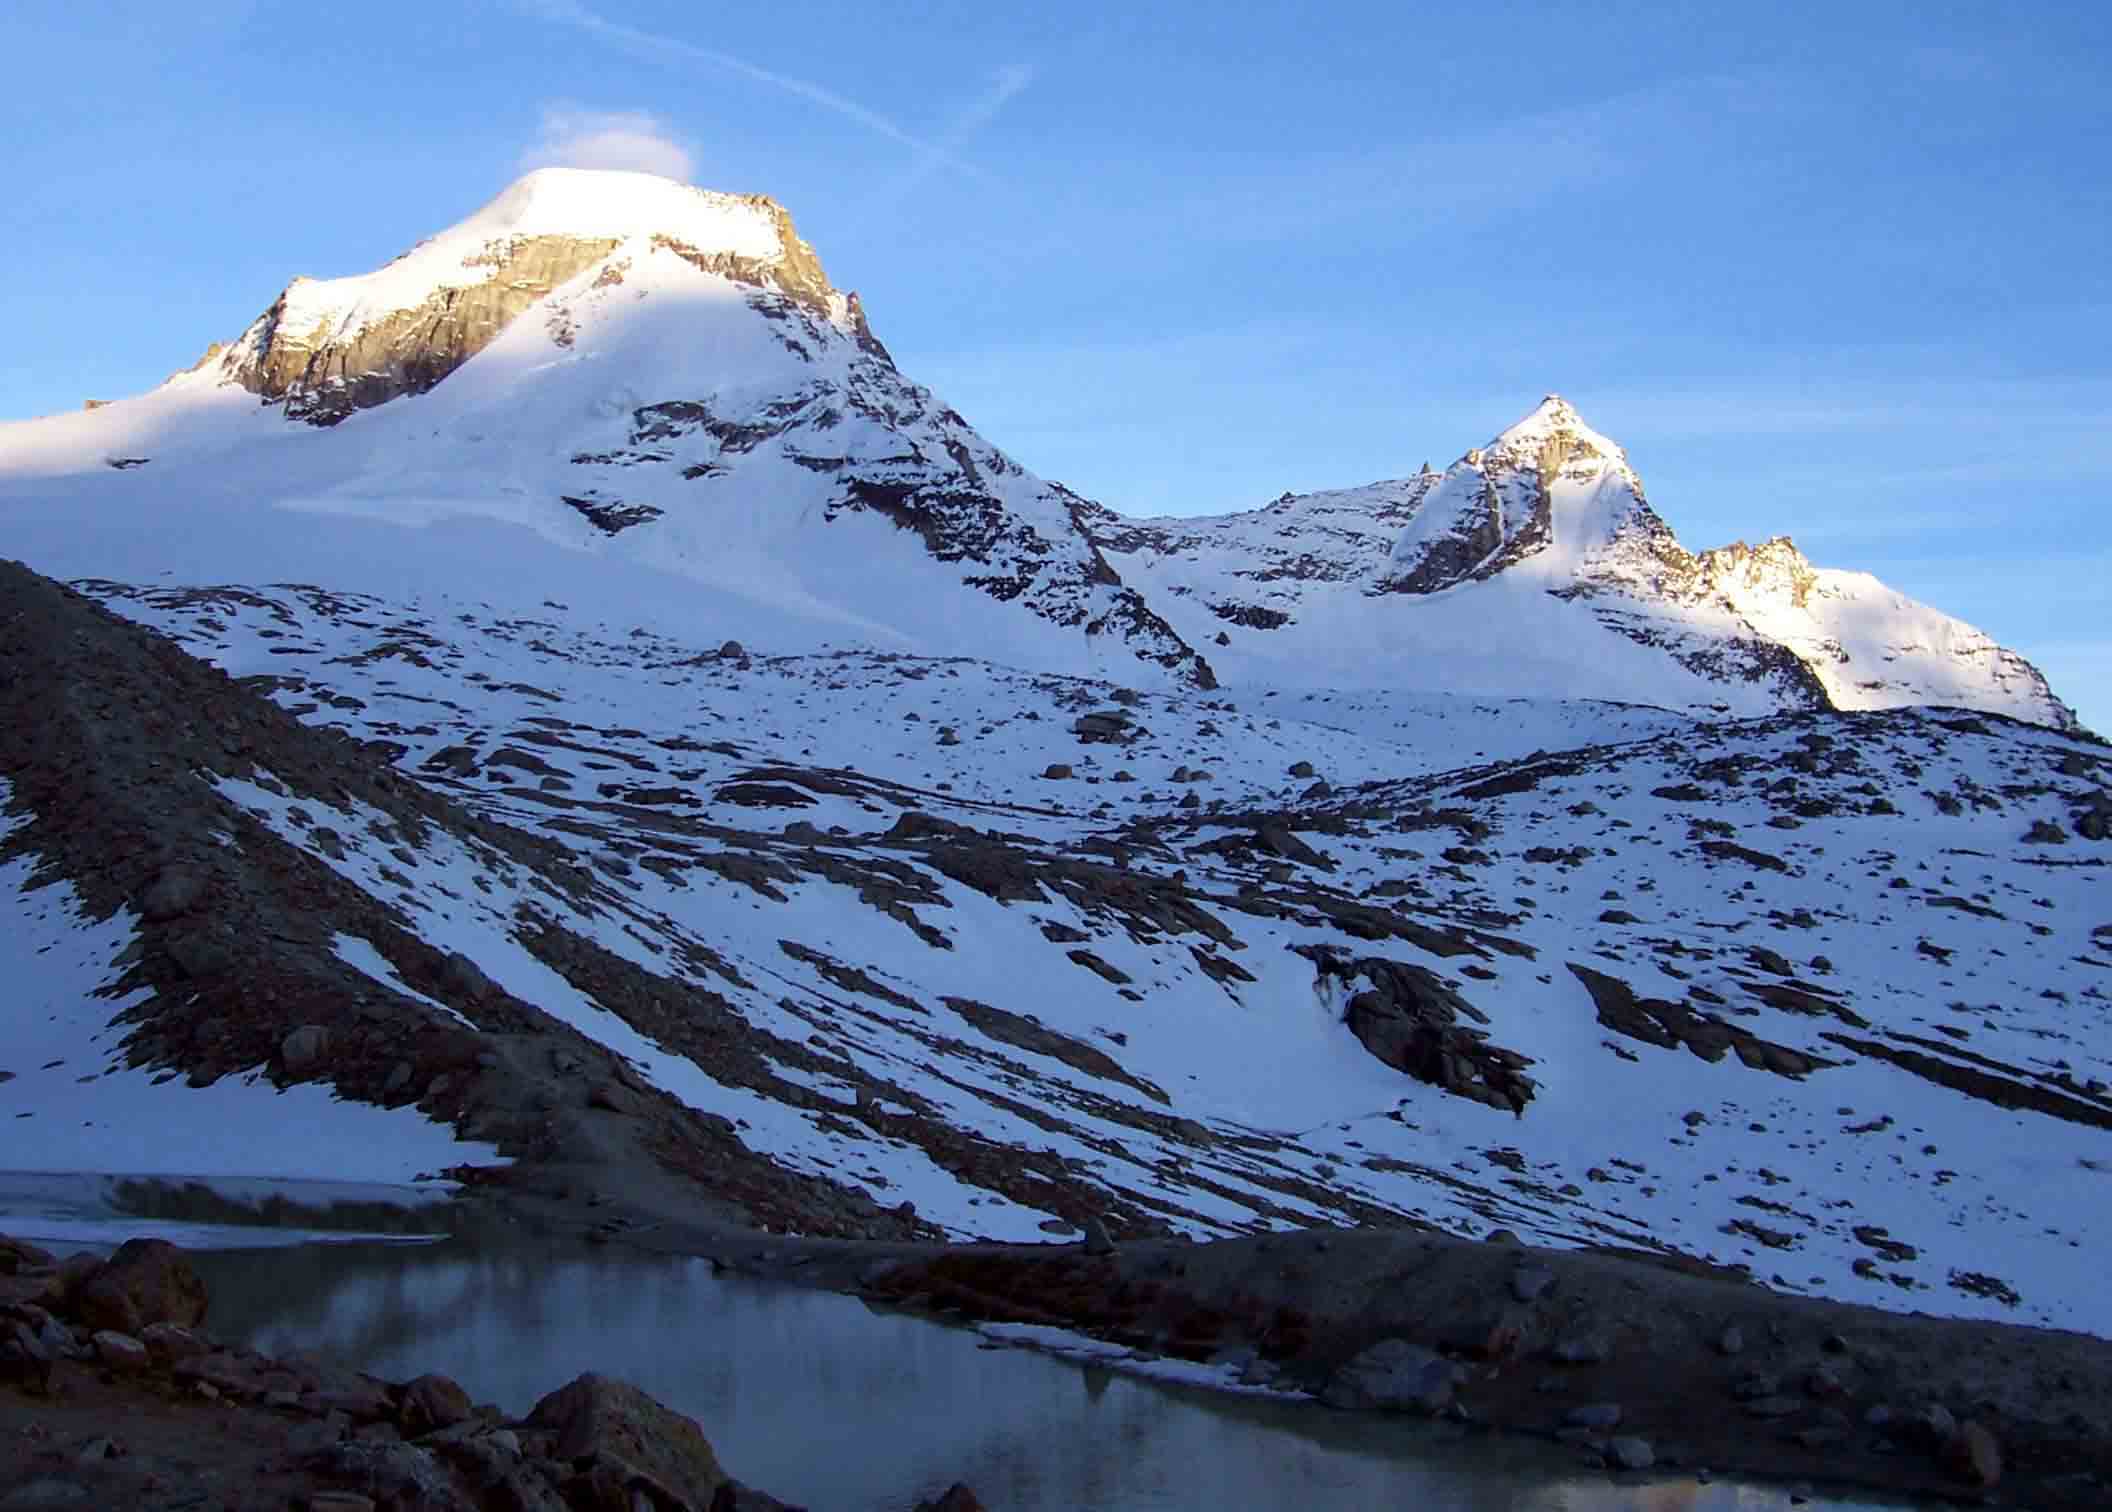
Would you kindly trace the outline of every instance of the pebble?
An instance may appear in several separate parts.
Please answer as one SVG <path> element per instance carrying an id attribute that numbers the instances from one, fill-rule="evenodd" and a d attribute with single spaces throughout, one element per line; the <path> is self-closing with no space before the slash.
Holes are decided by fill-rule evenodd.
<path id="1" fill-rule="evenodd" d="M 1637 1471 L 1651 1468 L 1655 1462 L 1655 1455 L 1649 1440 L 1632 1436 L 1621 1436 L 1610 1439 L 1605 1446 L 1604 1452 L 1614 1465 L 1624 1470 Z"/>
<path id="2" fill-rule="evenodd" d="M 1723 1330 L 1717 1342 L 1718 1351 L 1725 1356 L 1735 1356 L 1741 1353 L 1745 1346 L 1744 1336 L 1741 1329 L 1735 1325 L 1730 1325 Z"/>
<path id="3" fill-rule="evenodd" d="M 1617 1403 L 1593 1403 L 1572 1408 L 1565 1414 L 1564 1425 L 1603 1431 L 1618 1426 L 1622 1419 L 1622 1409 Z"/>
<path id="4" fill-rule="evenodd" d="M 1574 1334 L 1557 1341 L 1550 1351 L 1551 1357 L 1557 1362 L 1567 1364 L 1593 1364 L 1605 1362 L 1611 1356 L 1611 1344 L 1605 1334 L 1593 1331 Z"/>
<path id="5" fill-rule="evenodd" d="M 1799 1398 L 1778 1395 L 1755 1398 L 1746 1403 L 1745 1410 L 1747 1415 L 1754 1418 L 1769 1419 L 1788 1417 L 1801 1410 L 1804 1404 Z"/>

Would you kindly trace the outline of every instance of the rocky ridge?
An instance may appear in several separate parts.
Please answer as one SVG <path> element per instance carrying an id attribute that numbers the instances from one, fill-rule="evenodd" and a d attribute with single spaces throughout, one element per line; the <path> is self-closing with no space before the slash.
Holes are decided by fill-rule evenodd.
<path id="1" fill-rule="evenodd" d="M 1398 617 L 1400 652 L 1414 654 L 1416 616 L 1447 612 L 1414 601 L 1459 596 L 1500 583 L 1577 603 L 1598 630 L 1659 652 L 1741 709 L 1852 709 L 1929 702 L 1972 704 L 2067 729 L 2076 721 L 2036 668 L 1971 627 L 1924 609 L 1862 575 L 1817 569 L 1784 537 L 1690 553 L 1650 503 L 1623 449 L 1587 424 L 1567 401 L 1551 393 L 1532 413 L 1439 473 L 1426 467 L 1411 478 L 1310 495 L 1288 494 L 1254 512 L 1173 520 L 1132 520 L 1103 509 L 1089 514 L 1086 527 L 1117 567 L 1142 583 L 1191 639 L 1211 630 L 1221 644 L 1286 643 L 1274 654 L 1286 659 L 1311 646 L 1299 629 L 1305 618 L 1334 627 L 1348 613 Z M 1863 622 L 1875 600 L 1901 621 L 1889 640 L 1870 645 Z M 1489 600 L 1481 612 L 1498 617 L 1515 612 L 1515 602 Z"/>

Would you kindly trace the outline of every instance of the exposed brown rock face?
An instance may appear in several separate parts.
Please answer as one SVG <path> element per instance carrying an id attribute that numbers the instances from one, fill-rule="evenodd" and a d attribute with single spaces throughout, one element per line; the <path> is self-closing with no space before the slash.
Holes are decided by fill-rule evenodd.
<path id="1" fill-rule="evenodd" d="M 496 240 L 468 264 L 478 281 L 436 289 L 419 304 L 358 324 L 342 335 L 325 325 L 303 331 L 288 324 L 298 279 L 245 335 L 246 348 L 227 366 L 230 377 L 268 401 L 284 401 L 286 416 L 320 426 L 334 425 L 356 411 L 431 389 L 492 342 L 521 313 L 610 253 L 620 239 L 549 234 Z M 779 248 L 772 258 L 699 248 L 665 235 L 651 237 L 652 246 L 674 253 L 703 271 L 761 289 L 774 289 L 822 318 L 835 318 L 837 296 L 811 246 L 798 236 L 788 211 L 765 196 L 749 196 L 747 201 L 768 214 L 776 227 Z M 887 354 L 867 328 L 862 308 L 853 303 L 849 319 L 862 347 L 885 360 Z"/>
<path id="2" fill-rule="evenodd" d="M 490 279 L 464 287 L 438 289 L 420 304 L 364 325 L 347 339 L 335 339 L 328 330 L 298 331 L 285 326 L 291 286 L 252 329 L 250 349 L 233 363 L 230 376 L 266 400 L 285 400 L 287 417 L 326 426 L 402 395 L 426 392 L 487 346 L 520 313 L 612 250 L 616 240 L 543 236 L 517 239 L 490 252 L 495 269 Z"/>

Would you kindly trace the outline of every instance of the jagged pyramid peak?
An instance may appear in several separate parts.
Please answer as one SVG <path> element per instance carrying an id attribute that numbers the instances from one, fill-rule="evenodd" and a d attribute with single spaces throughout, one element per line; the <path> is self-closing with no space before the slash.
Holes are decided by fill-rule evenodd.
<path id="1" fill-rule="evenodd" d="M 1572 454 L 1580 450 L 1593 452 L 1611 459 L 1625 459 L 1625 452 L 1619 444 L 1591 427 L 1572 404 L 1559 394 L 1549 392 L 1537 406 L 1493 439 L 1483 451 L 1491 453 L 1537 453 L 1550 441 L 1559 439 L 1567 444 L 1563 450 Z"/>

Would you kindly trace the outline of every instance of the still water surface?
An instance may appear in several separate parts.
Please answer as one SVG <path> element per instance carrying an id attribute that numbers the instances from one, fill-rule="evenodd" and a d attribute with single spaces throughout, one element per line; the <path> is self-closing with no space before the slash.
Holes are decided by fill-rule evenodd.
<path id="1" fill-rule="evenodd" d="M 310 1350 L 392 1379 L 433 1370 L 454 1376 L 477 1398 L 523 1415 L 540 1396 L 589 1368 L 627 1378 L 700 1422 L 732 1475 L 818 1512 L 902 1512 L 959 1478 L 997 1512 L 1418 1508 L 1492 1512 L 1726 1512 L 1789 1507 L 1784 1489 L 1668 1478 L 1640 1483 L 1582 1470 L 1556 1446 L 1278 1401 L 1171 1387 L 1019 1350 L 987 1348 L 976 1333 L 870 1308 L 853 1298 L 712 1275 L 708 1262 L 449 1243 L 426 1245 L 336 1244 L 204 1255 L 215 1332 L 275 1353 Z M 1837 1512 L 1882 1504 L 1820 1497 L 1808 1505 Z"/>

